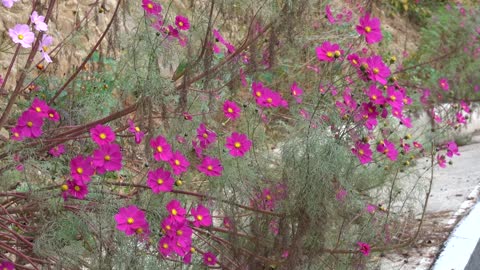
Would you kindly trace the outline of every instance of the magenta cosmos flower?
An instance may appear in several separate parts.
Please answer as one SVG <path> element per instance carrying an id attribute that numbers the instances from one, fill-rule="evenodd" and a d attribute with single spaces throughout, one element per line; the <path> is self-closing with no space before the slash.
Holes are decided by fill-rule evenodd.
<path id="1" fill-rule="evenodd" d="M 146 13 L 150 15 L 158 15 L 160 14 L 162 10 L 162 6 L 159 4 L 150 0 L 142 0 L 142 6 Z"/>
<path id="2" fill-rule="evenodd" d="M 94 151 L 92 164 L 95 166 L 97 173 L 102 174 L 108 171 L 117 171 L 121 170 L 122 166 L 122 156 L 120 146 L 116 144 L 106 144 L 108 145 L 103 145 Z"/>
<path id="3" fill-rule="evenodd" d="M 375 84 L 372 84 L 366 92 L 366 93 L 370 99 L 370 101 L 374 104 L 378 105 L 382 105 L 385 103 L 385 99 L 383 95 L 383 91 L 377 88 Z"/>
<path id="4" fill-rule="evenodd" d="M 21 141 L 25 138 L 24 137 L 22 134 L 22 129 L 20 127 L 16 126 L 11 129 L 11 139 L 17 141 Z"/>
<path id="5" fill-rule="evenodd" d="M 449 91 L 449 86 L 447 78 L 440 78 L 438 81 L 438 83 L 441 89 L 443 89 L 445 91 Z"/>
<path id="6" fill-rule="evenodd" d="M 396 149 L 395 145 L 391 142 L 385 139 L 385 140 L 380 141 L 378 145 L 377 146 L 377 151 L 381 153 L 386 155 L 390 160 L 394 161 L 396 160 L 398 155 L 398 151 Z"/>
<path id="7" fill-rule="evenodd" d="M 175 24 L 178 28 L 179 29 L 184 31 L 189 30 L 190 26 L 190 25 L 189 21 L 187 17 L 184 17 L 180 15 L 177 15 L 175 19 Z"/>
<path id="8" fill-rule="evenodd" d="M 13 6 L 14 2 L 18 2 L 20 0 L 2 0 L 2 4 L 7 8 L 11 8 Z"/>
<path id="9" fill-rule="evenodd" d="M 171 147 L 165 137 L 161 136 L 159 136 L 155 138 L 150 140 L 150 146 L 154 149 L 154 153 L 153 153 L 155 160 L 160 161 L 167 161 L 171 159 L 172 157 L 172 152 Z"/>
<path id="10" fill-rule="evenodd" d="M 13 270 L 15 269 L 15 265 L 14 264 L 10 262 L 5 260 L 0 263 L 0 269 L 5 270 Z"/>
<path id="11" fill-rule="evenodd" d="M 35 26 L 35 29 L 38 31 L 47 31 L 48 29 L 48 27 L 46 23 L 44 22 L 45 18 L 44 16 L 39 16 L 38 12 L 34 10 L 30 17 L 31 21 Z"/>
<path id="12" fill-rule="evenodd" d="M 446 143 L 447 153 L 446 155 L 449 157 L 453 157 L 453 155 L 457 155 L 460 156 L 459 150 L 457 144 L 456 145 L 455 141 L 450 141 Z"/>
<path id="13" fill-rule="evenodd" d="M 181 203 L 177 200 L 173 199 L 166 205 L 166 208 L 173 220 L 178 223 L 182 223 L 185 222 L 186 218 L 185 220 L 186 211 L 183 207 L 182 209 Z"/>
<path id="14" fill-rule="evenodd" d="M 376 55 L 378 56 L 373 56 L 369 58 L 365 61 L 368 66 L 368 78 L 372 80 L 373 81 L 378 82 L 384 85 L 387 83 L 387 79 L 390 75 L 391 74 L 390 70 L 383 62 L 381 56 Z"/>
<path id="15" fill-rule="evenodd" d="M 42 132 L 43 120 L 38 114 L 32 111 L 28 110 L 24 112 L 23 112 L 21 116 L 19 117 L 17 126 L 19 129 L 23 137 L 32 138 L 36 138 L 40 136 L 41 136 Z"/>
<path id="16" fill-rule="evenodd" d="M 155 194 L 159 193 L 160 192 L 168 192 L 172 191 L 175 180 L 174 180 L 169 171 L 166 171 L 161 168 L 159 168 L 154 171 L 149 171 L 148 175 L 147 184 L 152 190 Z"/>
<path id="17" fill-rule="evenodd" d="M 173 247 L 175 244 L 173 240 L 173 238 L 165 236 L 160 239 L 157 247 L 158 249 L 158 250 L 163 257 L 166 257 L 170 255 L 173 251 Z"/>
<path id="18" fill-rule="evenodd" d="M 302 101 L 303 89 L 300 88 L 296 82 L 293 82 L 292 86 L 291 87 L 291 93 L 292 95 L 295 99 L 297 103 L 301 103 Z"/>
<path id="19" fill-rule="evenodd" d="M 207 227 L 212 225 L 212 218 L 210 214 L 210 210 L 202 205 L 200 203 L 197 208 L 192 208 L 191 213 L 191 214 L 194 218 L 193 225 L 197 227 Z"/>
<path id="20" fill-rule="evenodd" d="M 357 242 L 358 247 L 359 245 L 359 250 L 364 256 L 368 256 L 370 252 L 371 249 L 369 244 L 362 242 Z"/>
<path id="21" fill-rule="evenodd" d="M 61 145 L 58 145 L 54 147 L 49 150 L 49 154 L 50 154 L 55 157 L 58 157 L 62 155 L 65 151 L 65 146 L 63 144 L 59 144 Z"/>
<path id="22" fill-rule="evenodd" d="M 214 131 L 207 129 L 204 123 L 201 123 L 197 129 L 197 139 L 199 140 L 201 148 L 206 148 L 211 144 L 212 144 L 216 141 L 217 137 L 216 133 Z"/>
<path id="23" fill-rule="evenodd" d="M 88 192 L 88 187 L 84 182 L 76 180 L 70 180 L 66 182 L 66 184 L 68 188 L 65 192 L 67 193 L 67 196 L 63 195 L 64 199 L 69 196 L 78 199 L 83 199 L 88 195 L 89 191 Z M 65 186 L 62 186 L 62 190 L 64 190 Z"/>
<path id="24" fill-rule="evenodd" d="M 51 108 L 47 111 L 48 120 L 49 118 L 51 121 L 58 122 L 60 120 L 60 116 L 57 111 Z"/>
<path id="25" fill-rule="evenodd" d="M 70 167 L 71 175 L 74 180 L 83 181 L 81 182 L 86 183 L 90 182 L 91 178 L 91 177 L 94 173 L 94 169 L 92 165 L 92 159 L 89 157 L 84 157 L 81 155 L 76 156 L 78 157 L 73 158 L 70 162 Z"/>
<path id="26" fill-rule="evenodd" d="M 171 165 L 173 172 L 176 175 L 178 175 L 182 173 L 187 171 L 190 164 L 188 160 L 186 158 L 181 152 L 177 151 L 172 155 L 172 156 L 170 160 L 169 159 L 169 164 Z"/>
<path id="27" fill-rule="evenodd" d="M 222 175 L 223 167 L 221 164 L 219 159 L 214 158 L 207 156 L 205 156 L 201 164 L 197 166 L 197 169 L 201 172 L 208 176 L 220 176 Z"/>
<path id="28" fill-rule="evenodd" d="M 229 150 L 230 155 L 234 156 L 235 157 L 240 157 L 244 156 L 246 152 L 250 150 L 252 145 L 252 141 L 248 139 L 247 135 L 243 134 L 240 134 L 236 132 L 233 132 L 231 136 L 226 138 L 226 145 L 225 145 Z"/>
<path id="29" fill-rule="evenodd" d="M 371 160 L 372 162 L 372 152 L 368 143 L 363 143 L 359 141 L 357 141 L 354 148 L 351 150 L 353 154 L 355 154 L 358 158 L 361 164 L 365 164 L 370 162 Z"/>
<path id="30" fill-rule="evenodd" d="M 53 38 L 51 36 L 45 35 L 42 38 L 42 40 L 39 48 L 39 52 L 40 52 L 47 63 L 51 63 L 52 61 L 52 60 L 48 53 L 49 49 L 49 45 L 50 47 L 53 42 Z"/>
<path id="31" fill-rule="evenodd" d="M 380 42 L 383 38 L 380 25 L 380 20 L 377 18 L 370 18 L 370 14 L 366 13 L 364 17 L 361 17 L 359 21 L 359 25 L 356 26 L 356 30 L 360 35 L 365 36 L 366 42 L 369 44 Z"/>
<path id="32" fill-rule="evenodd" d="M 339 48 L 341 47 L 337 44 L 331 44 L 330 42 L 326 41 L 320 45 L 322 46 L 316 47 L 316 50 L 317 56 L 320 61 L 332 62 L 343 55 L 344 51 Z"/>
<path id="33" fill-rule="evenodd" d="M 25 24 L 17 24 L 17 25 L 10 29 L 9 30 L 9 35 L 14 43 L 20 44 L 23 48 L 30 48 L 35 38 L 33 31 L 32 33 L 29 26 Z"/>
<path id="34" fill-rule="evenodd" d="M 116 228 L 121 231 L 125 232 L 126 235 L 132 235 L 136 233 L 140 229 L 144 232 L 148 227 L 148 223 L 145 217 L 145 213 L 136 206 L 132 204 L 131 206 L 120 208 L 118 213 L 114 217 L 117 224 Z"/>
<path id="35" fill-rule="evenodd" d="M 141 131 L 139 127 L 135 125 L 135 123 L 131 120 L 130 119 L 128 120 L 129 126 L 129 131 L 134 134 L 135 138 L 135 142 L 136 144 L 140 144 L 145 134 L 145 133 Z"/>
<path id="36" fill-rule="evenodd" d="M 446 167 L 446 159 L 444 155 L 437 155 L 437 160 L 439 167 L 444 168 Z"/>
<path id="37" fill-rule="evenodd" d="M 286 100 L 284 100 L 280 94 L 266 87 L 260 82 L 253 82 L 252 85 L 252 93 L 255 98 L 256 103 L 260 106 L 262 107 L 269 108 L 282 106 L 283 107 L 288 107 L 288 104 Z"/>
<path id="38" fill-rule="evenodd" d="M 46 102 L 35 97 L 29 109 L 31 111 L 37 113 L 39 117 L 43 118 L 47 118 L 48 116 L 48 111 L 51 109 Z"/>
<path id="39" fill-rule="evenodd" d="M 223 110 L 225 117 L 229 118 L 232 120 L 234 120 L 240 117 L 241 109 L 235 102 L 228 100 L 226 100 L 223 105 Z"/>
<path id="40" fill-rule="evenodd" d="M 114 141 L 115 141 L 116 136 L 112 129 L 108 126 L 100 125 L 100 124 L 90 130 L 92 140 L 100 146 L 109 144 Z"/>
<path id="41" fill-rule="evenodd" d="M 212 266 L 216 264 L 217 260 L 215 254 L 214 254 L 210 252 L 207 252 L 203 254 L 203 256 L 204 264 L 207 265 Z"/>

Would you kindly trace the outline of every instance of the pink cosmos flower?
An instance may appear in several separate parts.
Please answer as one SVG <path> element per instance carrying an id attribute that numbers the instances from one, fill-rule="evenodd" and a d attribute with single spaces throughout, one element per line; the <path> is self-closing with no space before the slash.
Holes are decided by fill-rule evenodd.
<path id="1" fill-rule="evenodd" d="M 80 181 L 84 183 L 86 183 L 90 182 L 91 178 L 91 177 L 94 173 L 94 169 L 92 165 L 92 159 L 89 157 L 83 157 L 82 155 L 78 155 L 70 161 L 70 167 L 71 175 L 74 180 Z"/>
<path id="2" fill-rule="evenodd" d="M 154 150 L 154 159 L 158 161 L 169 161 L 172 157 L 172 151 L 171 147 L 165 137 L 161 136 L 156 137 L 150 140 L 150 145 Z"/>
<path id="3" fill-rule="evenodd" d="M 412 143 L 415 148 L 419 149 L 423 149 L 423 145 L 420 143 L 416 141 L 415 141 Z"/>
<path id="4" fill-rule="evenodd" d="M 31 21 L 35 26 L 35 29 L 38 31 L 44 31 L 44 32 L 48 30 L 48 27 L 46 23 L 44 22 L 45 18 L 44 16 L 38 16 L 40 15 L 36 12 L 38 11 L 33 11 L 33 12 L 30 17 Z"/>
<path id="5" fill-rule="evenodd" d="M 51 63 L 52 61 L 52 60 L 48 54 L 49 48 L 53 42 L 53 38 L 51 36 L 45 35 L 42 38 L 41 44 L 40 44 L 39 48 L 39 52 L 40 52 L 47 63 Z"/>
<path id="6" fill-rule="evenodd" d="M 375 84 L 370 85 L 368 92 L 367 93 L 367 94 L 370 99 L 372 103 L 379 105 L 383 105 L 385 103 L 385 99 L 383 95 L 383 91 L 377 88 Z"/>
<path id="7" fill-rule="evenodd" d="M 24 112 L 21 115 L 18 120 L 17 127 L 19 128 L 22 137 L 32 138 L 36 138 L 42 135 L 42 133 L 43 119 L 36 113 L 32 111 L 28 110 Z"/>
<path id="8" fill-rule="evenodd" d="M 366 13 L 364 17 L 361 17 L 359 21 L 359 25 L 356 26 L 356 31 L 361 35 L 365 36 L 366 42 L 369 44 L 380 42 L 383 38 L 380 25 L 380 20 L 377 18 L 370 18 L 370 14 Z"/>
<path id="9" fill-rule="evenodd" d="M 173 199 L 166 205 L 166 208 L 169 213 L 175 222 L 180 223 L 181 223 L 185 222 L 186 218 L 185 220 L 186 211 L 183 207 L 182 209 L 181 203 L 177 200 Z"/>
<path id="10" fill-rule="evenodd" d="M 174 174 L 177 175 L 187 171 L 190 164 L 186 157 L 180 152 L 178 151 L 176 151 L 172 156 L 169 161 L 168 161 L 172 168 Z"/>
<path id="11" fill-rule="evenodd" d="M 402 92 L 398 90 L 393 86 L 388 86 L 386 96 L 386 100 L 389 105 L 393 108 L 401 109 L 404 105 L 403 100 L 404 97 Z"/>
<path id="12" fill-rule="evenodd" d="M 162 6 L 159 4 L 150 0 L 142 0 L 142 6 L 145 11 L 148 15 L 158 15 L 160 14 L 162 10 Z"/>
<path id="13" fill-rule="evenodd" d="M 387 79 L 390 75 L 391 74 L 390 70 L 383 62 L 381 56 L 376 55 L 378 56 L 374 56 L 367 58 L 366 62 L 368 66 L 368 78 L 372 80 L 373 81 L 378 82 L 384 85 L 387 83 Z"/>
<path id="14" fill-rule="evenodd" d="M 365 209 L 368 213 L 372 214 L 376 211 L 377 207 L 376 206 L 371 204 L 367 204 L 366 208 Z"/>
<path id="15" fill-rule="evenodd" d="M 460 156 L 460 152 L 459 154 L 457 143 L 456 145 L 455 141 L 450 141 L 446 143 L 447 153 L 446 155 L 449 157 L 453 157 L 453 155 L 457 155 Z"/>
<path id="16" fill-rule="evenodd" d="M 143 230 L 148 227 L 148 223 L 145 217 L 145 213 L 136 206 L 135 205 L 131 205 L 126 207 L 120 208 L 118 213 L 114 217 L 117 224 L 116 229 L 123 232 L 127 235 L 134 235 L 140 227 Z"/>
<path id="17" fill-rule="evenodd" d="M 358 247 L 359 245 L 359 250 L 364 256 L 368 256 L 370 252 L 371 249 L 369 244 L 362 242 L 357 242 Z"/>
<path id="18" fill-rule="evenodd" d="M 201 172 L 208 176 L 220 176 L 222 175 L 223 167 L 221 164 L 219 159 L 214 158 L 207 156 L 205 156 L 201 164 L 197 166 L 197 169 Z"/>
<path id="19" fill-rule="evenodd" d="M 338 44 L 331 44 L 330 42 L 326 41 L 320 45 L 322 46 L 316 47 L 316 51 L 318 59 L 321 61 L 332 62 L 336 59 L 342 56 L 344 52 L 340 47 Z"/>
<path id="20" fill-rule="evenodd" d="M 446 166 L 446 159 L 444 155 L 437 155 L 437 160 L 438 164 L 441 168 L 445 168 Z"/>
<path id="21" fill-rule="evenodd" d="M 92 163 L 94 167 L 95 166 L 97 173 L 102 174 L 108 171 L 117 171 L 121 170 L 122 166 L 122 156 L 119 145 L 112 143 L 113 144 L 102 145 L 97 149 L 93 152 L 93 159 Z"/>
<path id="22" fill-rule="evenodd" d="M 458 124 L 466 124 L 466 120 L 462 113 L 461 112 L 457 112 L 459 113 L 456 113 L 456 119 Z"/>
<path id="23" fill-rule="evenodd" d="M 260 82 L 253 82 L 252 85 L 252 93 L 255 98 L 257 104 L 262 107 L 269 108 L 282 106 L 283 107 L 288 107 L 288 104 L 286 100 L 284 100 L 280 94 L 266 87 Z"/>
<path id="24" fill-rule="evenodd" d="M 11 8 L 13 6 L 14 2 L 18 2 L 20 0 L 2 0 L 2 4 L 7 8 Z M 8 270 L 10 270 L 9 268 Z"/>
<path id="25" fill-rule="evenodd" d="M 464 112 L 469 113 L 470 113 L 471 110 L 469 104 L 466 102 L 462 100 L 460 102 L 460 106 L 461 106 Z"/>
<path id="26" fill-rule="evenodd" d="M 69 180 L 71 181 L 67 181 L 68 189 L 68 196 L 78 199 L 84 199 L 88 193 L 88 187 L 84 182 L 75 180 Z"/>
<path id="27" fill-rule="evenodd" d="M 347 192 L 344 188 L 340 188 L 337 192 L 335 196 L 336 200 L 342 202 L 344 201 L 348 193 Z"/>
<path id="28" fill-rule="evenodd" d="M 10 129 L 11 133 L 10 139 L 17 141 L 21 141 L 25 138 L 24 137 L 22 134 L 22 128 L 17 126 L 15 128 L 14 126 L 11 130 Z"/>
<path id="29" fill-rule="evenodd" d="M 58 157 L 62 155 L 65 151 L 65 146 L 63 144 L 59 144 L 61 145 L 58 145 L 54 147 L 49 150 L 49 154 L 50 154 L 55 157 Z"/>
<path id="30" fill-rule="evenodd" d="M 242 134 L 235 132 L 233 132 L 231 136 L 226 138 L 226 145 L 225 145 L 229 150 L 230 155 L 234 157 L 240 157 L 244 156 L 246 152 L 250 150 L 252 145 L 252 141 L 248 139 L 247 135 L 246 134 Z"/>
<path id="31" fill-rule="evenodd" d="M 29 26 L 25 24 L 18 24 L 14 26 L 14 28 L 9 29 L 9 35 L 14 43 L 20 44 L 23 48 L 30 48 L 35 38 L 33 31 L 32 33 Z"/>
<path id="32" fill-rule="evenodd" d="M 185 256 L 189 252 L 190 252 L 192 240 L 191 241 L 191 237 L 176 237 L 172 239 L 173 244 L 172 248 L 175 253 L 181 257 Z"/>
<path id="33" fill-rule="evenodd" d="M 390 160 L 394 161 L 396 160 L 398 156 L 398 152 L 395 147 L 395 145 L 391 142 L 385 139 L 385 140 L 380 141 L 378 145 L 377 146 L 377 151 L 381 153 L 386 155 Z"/>
<path id="34" fill-rule="evenodd" d="M 234 120 L 240 117 L 241 110 L 239 106 L 234 102 L 229 100 L 226 100 L 223 105 L 223 110 L 225 117 L 229 118 L 232 120 Z"/>
<path id="35" fill-rule="evenodd" d="M 449 86 L 447 78 L 440 78 L 438 81 L 438 83 L 441 89 L 443 89 L 445 91 L 449 91 Z"/>
<path id="36" fill-rule="evenodd" d="M 197 129 L 197 139 L 199 140 L 200 144 L 201 147 L 205 149 L 206 148 L 210 145 L 216 142 L 217 136 L 215 132 L 207 129 L 204 123 L 201 123 Z"/>
<path id="37" fill-rule="evenodd" d="M 347 56 L 347 60 L 355 67 L 359 67 L 360 65 L 361 60 L 359 56 L 356 54 L 351 54 Z"/>
<path id="38" fill-rule="evenodd" d="M 207 265 L 212 266 L 216 264 L 217 260 L 215 254 L 214 254 L 210 252 L 207 252 L 203 254 L 203 256 L 204 264 Z"/>
<path id="39" fill-rule="evenodd" d="M 166 171 L 161 168 L 159 168 L 154 171 L 149 171 L 148 176 L 147 185 L 152 189 L 153 193 L 157 194 L 160 192 L 168 192 L 172 191 L 175 180 L 174 180 L 169 171 Z"/>
<path id="40" fill-rule="evenodd" d="M 90 131 L 92 140 L 100 146 L 109 144 L 115 141 L 116 136 L 112 129 L 108 126 L 103 126 L 105 125 L 98 124 L 98 125 L 91 129 Z"/>
<path id="41" fill-rule="evenodd" d="M 179 29 L 184 31 L 189 30 L 190 26 L 190 25 L 189 21 L 187 17 L 184 17 L 180 15 L 177 15 L 175 19 L 175 24 L 178 28 Z"/>
<path id="42" fill-rule="evenodd" d="M 359 141 L 357 141 L 355 145 L 355 148 L 352 148 L 352 153 L 356 155 L 358 158 L 361 164 L 365 164 L 371 162 L 372 160 L 372 152 L 368 143 L 363 143 Z"/>
<path id="43" fill-rule="evenodd" d="M 183 224 L 176 224 L 172 230 L 172 234 L 171 235 L 177 238 L 184 238 L 191 239 L 193 232 L 192 228 L 188 225 L 185 223 L 181 223 Z"/>
<path id="44" fill-rule="evenodd" d="M 424 104 L 428 104 L 428 100 L 430 96 L 430 90 L 428 89 L 424 89 L 422 92 L 422 96 L 420 97 L 420 101 Z"/>
<path id="45" fill-rule="evenodd" d="M 50 109 L 50 108 L 46 102 L 35 97 L 29 109 L 31 111 L 37 113 L 39 117 L 43 118 L 47 118 L 48 116 L 48 112 Z"/>
<path id="46" fill-rule="evenodd" d="M 8 261 L 5 260 L 0 263 L 0 269 L 5 270 L 13 270 L 15 269 L 15 265 L 12 263 Z M 4 2 L 5 4 L 5 0 L 4 0 Z M 13 5 L 13 2 L 12 3 Z"/>
<path id="47" fill-rule="evenodd" d="M 333 15 L 331 10 L 330 5 L 326 5 L 325 7 L 325 11 L 327 19 L 330 23 L 331 24 L 335 24 L 336 21 Z"/>
<path id="48" fill-rule="evenodd" d="M 194 218 L 193 226 L 197 227 L 208 227 L 212 225 L 212 218 L 210 214 L 210 210 L 202 205 L 200 203 L 197 208 L 192 208 L 191 213 L 191 214 Z"/>
<path id="49" fill-rule="evenodd" d="M 175 234 L 175 230 L 174 230 L 177 225 L 177 221 L 171 216 L 167 216 L 161 223 L 161 228 L 163 233 L 169 236 L 173 237 Z M 182 224 L 184 224 L 183 222 Z"/>
<path id="50" fill-rule="evenodd" d="M 303 90 L 298 86 L 296 82 L 293 82 L 292 86 L 291 87 L 291 93 L 292 95 L 295 99 L 297 103 L 301 103 L 302 101 Z"/>
<path id="51" fill-rule="evenodd" d="M 129 131 L 134 134 L 135 138 L 135 142 L 136 144 L 140 144 L 145 134 L 145 133 L 141 131 L 139 127 L 135 125 L 135 123 L 130 119 L 128 120 L 129 126 Z"/>
<path id="52" fill-rule="evenodd" d="M 173 238 L 167 237 L 162 237 L 159 241 L 158 246 L 157 248 L 162 256 L 165 257 L 169 256 L 173 251 L 173 246 L 176 244 L 173 242 Z"/>
<path id="53" fill-rule="evenodd" d="M 54 121 L 54 122 L 58 122 L 60 120 L 60 116 L 57 111 L 51 108 L 47 111 L 47 113 L 48 119 Z"/>

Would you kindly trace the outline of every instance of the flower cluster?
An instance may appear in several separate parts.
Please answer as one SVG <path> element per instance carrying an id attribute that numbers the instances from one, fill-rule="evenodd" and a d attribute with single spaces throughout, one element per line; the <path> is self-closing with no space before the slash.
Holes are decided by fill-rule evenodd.
<path id="1" fill-rule="evenodd" d="M 187 38 L 186 35 L 182 34 L 181 31 L 188 31 L 190 28 L 190 23 L 187 17 L 179 15 L 175 16 L 175 21 L 173 25 L 165 25 L 165 19 L 162 14 L 162 8 L 161 4 L 151 0 L 142 0 L 142 6 L 144 10 L 149 17 L 153 18 L 153 22 L 151 26 L 160 33 L 166 38 L 170 40 L 177 39 L 181 46 L 185 46 L 187 42 Z"/>
<path id="2" fill-rule="evenodd" d="M 283 98 L 280 93 L 274 91 L 266 87 L 260 82 L 253 82 L 252 85 L 252 93 L 254 97 L 256 102 L 259 106 L 264 108 L 283 107 L 288 107 L 288 102 L 284 99 Z"/>
<path id="3" fill-rule="evenodd" d="M 35 98 L 30 107 L 25 111 L 20 116 L 17 121 L 17 125 L 11 129 L 12 136 L 11 137 L 12 140 L 21 141 L 27 138 L 37 138 L 41 136 L 43 132 L 42 129 L 44 123 L 44 119 L 48 119 L 57 123 L 60 119 L 60 117 L 56 110 L 50 107 L 45 101 Z"/>
<path id="4" fill-rule="evenodd" d="M 149 236 L 150 232 L 148 221 L 146 220 L 145 213 L 136 206 L 135 205 L 131 205 L 126 207 L 120 208 L 118 213 L 115 216 L 115 220 L 117 224 L 116 228 L 124 233 L 129 236 L 135 234 L 141 238 L 145 238 Z"/>

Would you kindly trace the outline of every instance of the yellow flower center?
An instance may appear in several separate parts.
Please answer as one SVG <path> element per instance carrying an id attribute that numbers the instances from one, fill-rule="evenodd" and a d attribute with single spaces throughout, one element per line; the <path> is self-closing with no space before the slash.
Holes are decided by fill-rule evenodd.
<path id="1" fill-rule="evenodd" d="M 229 113 L 233 113 L 233 109 L 232 108 L 228 108 L 227 110 Z"/>
<path id="2" fill-rule="evenodd" d="M 197 220 L 202 221 L 203 220 L 203 216 L 202 215 L 198 215 L 196 216 Z"/>
<path id="3" fill-rule="evenodd" d="M 33 125 L 34 124 L 30 121 L 26 123 L 28 124 L 27 125 L 28 127 L 32 127 Z"/>
<path id="4" fill-rule="evenodd" d="M 181 28 L 184 24 L 184 23 L 180 21 L 178 24 Z"/>
<path id="5" fill-rule="evenodd" d="M 18 132 L 14 132 L 13 134 L 15 137 L 19 137 L 20 136 Z"/>
<path id="6" fill-rule="evenodd" d="M 48 47 L 47 46 L 43 46 L 42 48 L 43 52 L 47 52 L 48 51 Z"/>
<path id="7" fill-rule="evenodd" d="M 165 243 L 161 246 L 165 249 L 168 249 L 169 247 L 170 246 L 166 243 Z"/>
<path id="8" fill-rule="evenodd" d="M 190 252 L 194 253 L 195 251 L 196 253 L 196 249 L 193 247 L 191 247 L 190 250 Z"/>
<path id="9" fill-rule="evenodd" d="M 257 91 L 256 94 L 257 97 L 261 97 L 262 95 L 260 91 Z"/>
<path id="10" fill-rule="evenodd" d="M 105 155 L 104 160 L 106 161 L 110 161 L 111 157 L 109 155 Z"/>
<path id="11" fill-rule="evenodd" d="M 23 40 L 24 38 L 25 37 L 21 34 L 20 34 L 17 36 L 19 40 Z"/>
<path id="12" fill-rule="evenodd" d="M 50 118 L 54 118 L 54 114 L 52 113 L 50 113 L 49 116 Z"/>
<path id="13" fill-rule="evenodd" d="M 76 185 L 74 188 L 76 192 L 77 190 L 77 192 L 81 190 L 80 186 Z"/>
<path id="14" fill-rule="evenodd" d="M 326 55 L 328 56 L 326 57 L 332 58 L 334 55 L 334 53 L 329 51 L 329 53 L 328 51 Z"/>
<path id="15" fill-rule="evenodd" d="M 377 96 L 376 95 L 372 95 L 372 100 L 377 100 Z"/>
<path id="16" fill-rule="evenodd" d="M 139 127 L 135 127 L 135 130 L 136 132 L 140 132 L 140 128 Z"/>
<path id="17" fill-rule="evenodd" d="M 361 149 L 358 151 L 359 155 L 364 155 L 364 151 Z"/>
<path id="18" fill-rule="evenodd" d="M 76 170 L 78 174 L 82 174 L 83 172 L 83 168 L 79 167 L 76 169 Z"/>
<path id="19" fill-rule="evenodd" d="M 102 139 L 105 139 L 107 137 L 105 133 L 102 133 L 98 136 Z"/>
<path id="20" fill-rule="evenodd" d="M 156 150 L 157 148 L 157 152 L 161 153 L 162 151 L 163 153 L 163 148 L 161 146 L 157 146 Z"/>
<path id="21" fill-rule="evenodd" d="M 240 148 L 241 147 L 241 143 L 239 142 L 235 142 L 234 147 L 236 148 Z"/>
<path id="22" fill-rule="evenodd" d="M 206 167 L 208 168 L 207 169 L 208 171 L 212 171 L 213 169 L 214 168 L 210 165 Z"/>
<path id="23" fill-rule="evenodd" d="M 171 212 L 172 215 L 176 216 L 178 212 L 177 211 L 176 209 L 172 209 Z"/>
<path id="24" fill-rule="evenodd" d="M 161 178 L 157 180 L 158 185 L 162 185 L 164 183 L 163 178 L 162 180 Z"/>
<path id="25" fill-rule="evenodd" d="M 146 6 L 150 9 L 153 9 L 153 5 L 154 4 L 150 3 Z"/>
<path id="26" fill-rule="evenodd" d="M 365 30 L 368 34 L 369 33 L 371 32 L 371 27 L 367 26 L 366 25 Z"/>
<path id="27" fill-rule="evenodd" d="M 213 258 L 209 257 L 208 256 L 207 261 L 211 262 L 213 260 L 211 259 Z"/>
<path id="28" fill-rule="evenodd" d="M 273 99 L 272 101 L 272 98 L 267 98 L 267 102 L 270 103 L 272 103 Z"/>
<path id="29" fill-rule="evenodd" d="M 64 184 L 61 186 L 61 190 L 63 191 L 67 191 L 68 189 L 68 185 Z"/>
<path id="30" fill-rule="evenodd" d="M 208 138 L 208 134 L 206 133 L 204 133 L 203 135 L 203 139 L 204 137 L 205 139 Z"/>
<path id="31" fill-rule="evenodd" d="M 127 223 L 129 224 L 133 224 L 134 223 L 134 219 L 132 217 L 128 217 L 130 218 L 127 218 Z"/>
<path id="32" fill-rule="evenodd" d="M 338 50 L 336 50 L 335 53 L 335 57 L 337 57 L 341 56 L 341 52 Z"/>
<path id="33" fill-rule="evenodd" d="M 142 228 L 138 228 L 136 231 L 137 234 L 142 234 L 143 233 L 143 229 Z"/>
<path id="34" fill-rule="evenodd" d="M 396 100 L 396 97 L 393 95 L 391 95 L 390 98 L 393 102 L 394 101 Z"/>
<path id="35" fill-rule="evenodd" d="M 180 161 L 177 159 L 174 161 L 175 165 L 179 166 L 180 165 Z"/>
<path id="36" fill-rule="evenodd" d="M 39 107 L 37 107 L 35 108 L 36 112 L 41 112 L 41 108 Z"/>
<path id="37" fill-rule="evenodd" d="M 378 68 L 374 68 L 373 71 L 374 74 L 378 74 L 379 73 L 379 69 Z"/>
<path id="38" fill-rule="evenodd" d="M 354 60 L 353 58 L 352 63 L 356 65 L 358 64 L 358 61 L 355 59 Z"/>
<path id="39" fill-rule="evenodd" d="M 270 201 L 272 199 L 271 196 L 272 195 L 267 194 L 266 197 L 267 200 Z"/>
<path id="40" fill-rule="evenodd" d="M 167 230 L 171 230 L 171 226 L 170 225 L 166 225 L 165 229 Z"/>
<path id="41" fill-rule="evenodd" d="M 183 231 L 181 230 L 177 230 L 176 234 L 178 235 L 176 236 L 182 236 L 183 235 Z"/>
<path id="42" fill-rule="evenodd" d="M 297 92 L 294 90 L 292 94 L 295 96 L 297 95 Z"/>

